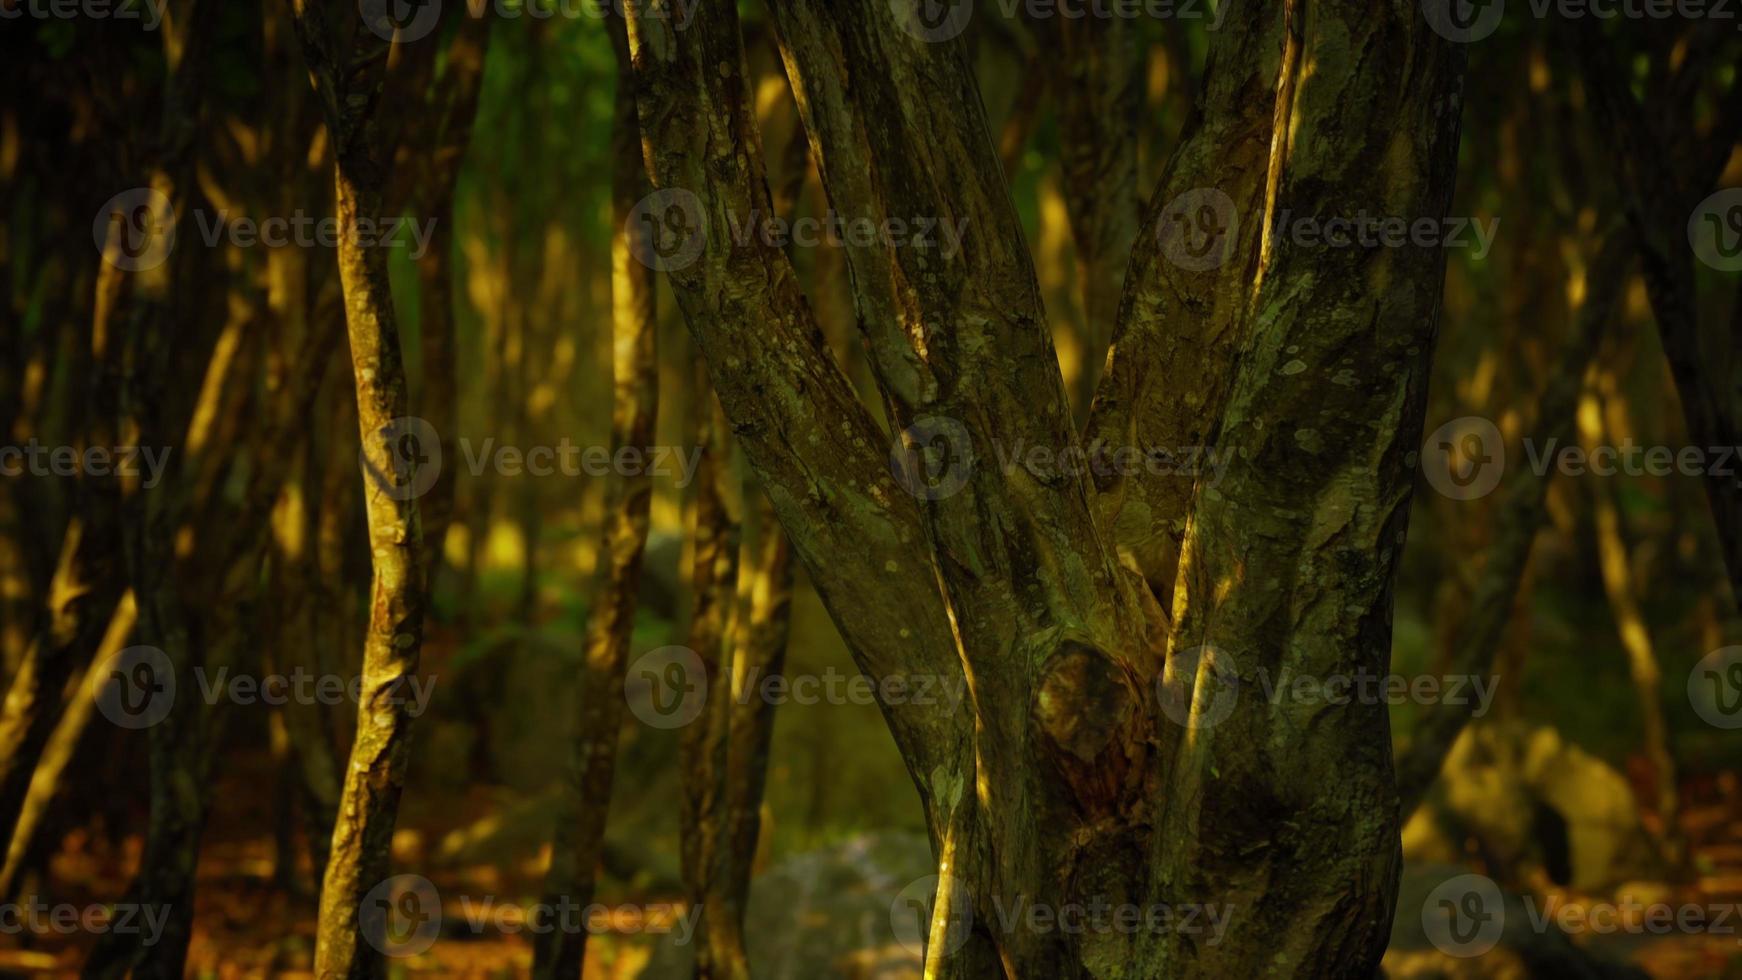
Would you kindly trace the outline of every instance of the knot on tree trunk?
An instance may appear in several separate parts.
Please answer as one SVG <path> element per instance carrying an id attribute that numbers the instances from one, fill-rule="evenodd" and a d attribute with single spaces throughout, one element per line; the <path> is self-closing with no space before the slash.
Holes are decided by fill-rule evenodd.
<path id="1" fill-rule="evenodd" d="M 1099 817 L 1122 809 L 1121 802 L 1132 798 L 1142 780 L 1147 749 L 1141 719 L 1144 713 L 1140 689 L 1127 668 L 1098 647 L 1067 639 L 1042 667 L 1042 675 L 1034 690 L 1031 715 L 1040 753 L 1070 788 L 1076 805 L 1086 816 Z"/>

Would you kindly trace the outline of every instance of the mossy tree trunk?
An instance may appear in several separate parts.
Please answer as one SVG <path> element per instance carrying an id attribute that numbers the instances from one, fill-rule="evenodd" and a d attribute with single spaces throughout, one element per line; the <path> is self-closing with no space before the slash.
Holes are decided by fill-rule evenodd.
<path id="1" fill-rule="evenodd" d="M 733 4 L 706 4 L 684 31 L 632 8 L 630 30 L 648 162 L 656 187 L 700 214 L 665 211 L 668 239 L 703 238 L 695 260 L 666 270 L 734 431 L 861 670 L 875 680 L 921 676 L 966 684 L 965 705 L 884 702 L 882 708 L 922 799 L 939 864 L 927 976 L 1359 975 L 1373 972 L 1387 942 L 1399 869 L 1396 793 L 1385 704 L 1324 705 L 1214 696 L 1221 670 L 1252 691 L 1261 675 L 1384 672 L 1389 654 L 1392 581 L 1403 540 L 1445 260 L 1439 248 L 1315 248 L 1271 233 L 1280 214 L 1441 219 L 1449 206 L 1458 130 L 1461 57 L 1407 4 L 1233 3 L 1213 43 L 1198 116 L 1162 180 L 1127 272 L 1110 365 L 1090 425 L 1112 450 L 1214 446 L 1228 462 L 1216 486 L 1133 467 L 1116 479 L 1093 480 L 1079 469 L 997 466 L 1013 447 L 1079 450 L 1029 257 L 964 49 L 911 34 L 888 6 L 774 0 L 773 17 L 832 207 L 846 220 L 965 220 L 961 253 L 847 239 L 859 323 L 904 455 L 944 479 L 907 487 L 890 472 L 891 448 L 833 363 L 785 254 L 761 239 L 735 243 L 729 229 L 771 209 Z M 1002 924 L 1009 910 L 1097 903 L 1220 903 L 1231 915 L 1220 943 L 1177 931 L 1087 933 Z M 1241 221 L 1219 266 L 1189 269 L 1171 246 L 1179 195 L 1212 188 L 1226 196 Z M 1191 713 L 1174 724 L 1164 706 L 1183 692 Z"/>

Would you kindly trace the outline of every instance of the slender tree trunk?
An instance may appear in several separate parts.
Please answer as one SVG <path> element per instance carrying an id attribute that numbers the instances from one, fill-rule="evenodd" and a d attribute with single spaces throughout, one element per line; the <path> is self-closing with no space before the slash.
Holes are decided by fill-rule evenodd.
<path id="1" fill-rule="evenodd" d="M 782 674 L 789 632 L 793 573 L 791 547 L 765 495 L 753 484 L 746 487 L 746 507 L 755 506 L 754 539 L 745 538 L 743 558 L 738 563 L 738 607 L 731 634 L 731 669 L 727 677 L 730 696 L 723 792 L 716 811 L 720 825 L 714 867 L 708 882 L 705 920 L 708 954 L 714 977 L 748 980 L 751 974 L 744 934 L 744 921 L 761 828 L 761 812 L 776 707 L 764 694 L 764 684 Z"/>
<path id="2" fill-rule="evenodd" d="M 692 904 L 704 910 L 697 929 L 706 939 L 696 951 L 697 978 L 729 977 L 742 956 L 715 944 L 715 935 L 730 938 L 729 926 L 716 930 L 710 913 L 719 913 L 716 900 L 718 876 L 731 841 L 726 837 L 734 662 L 727 640 L 734 627 L 734 598 L 738 588 L 740 528 L 728 510 L 725 491 L 731 453 L 725 423 L 706 381 L 705 365 L 698 359 L 692 374 L 695 380 L 691 430 L 699 453 L 688 523 L 690 538 L 687 549 L 692 602 L 687 644 L 699 663 L 707 697 L 699 716 L 683 725 L 680 735 L 680 756 L 684 777 L 680 825 L 683 875 Z"/>
<path id="3" fill-rule="evenodd" d="M 493 17 L 463 16 L 446 54 L 444 70 L 434 85 L 422 122 L 428 130 L 412 141 L 423 160 L 423 175 L 415 195 L 431 229 L 426 252 L 416 261 L 420 286 L 420 330 L 423 357 L 420 414 L 438 434 L 444 466 L 420 502 L 427 546 L 424 557 L 426 582 L 432 595 L 453 513 L 457 464 L 454 436 L 458 401 L 455 350 L 455 305 L 453 269 L 455 195 L 462 163 L 471 140 Z"/>
<path id="4" fill-rule="evenodd" d="M 1709 59 L 1717 46 L 1695 48 L 1702 56 L 1675 57 L 1680 73 L 1649 92 L 1644 103 L 1637 101 L 1627 81 L 1631 76 L 1612 55 L 1597 22 L 1587 20 L 1567 36 L 1584 70 L 1582 75 L 1602 125 L 1602 143 L 1613 151 L 1615 180 L 1637 241 L 1642 271 L 1664 353 L 1677 387 L 1690 444 L 1704 447 L 1733 446 L 1742 441 L 1742 399 L 1730 370 L 1702 332 L 1695 287 L 1694 253 L 1686 230 L 1690 216 L 1729 161 L 1736 132 L 1742 127 L 1742 85 L 1732 85 L 1708 131 L 1702 133 L 1694 123 L 1697 85 L 1718 73 Z M 1742 483 L 1710 467 L 1702 480 L 1714 519 L 1735 602 L 1742 607 Z"/>
<path id="5" fill-rule="evenodd" d="M 1545 524 L 1550 477 L 1513 466 L 1503 488 L 1494 523 L 1495 532 L 1467 608 L 1461 612 L 1444 670 L 1447 675 L 1474 675 L 1492 671 L 1502 634 L 1512 615 L 1519 588 L 1537 532 Z M 1576 436 L 1578 403 L 1585 377 L 1600 342 L 1612 325 L 1633 254 L 1630 236 L 1614 231 L 1606 237 L 1585 271 L 1586 299 L 1576 315 L 1574 330 L 1557 366 L 1545 383 L 1538 403 L 1537 424 L 1544 437 L 1565 442 Z M 1444 703 L 1432 706 L 1413 738 L 1397 756 L 1397 775 L 1401 821 L 1407 821 L 1437 779 L 1444 761 L 1469 719 L 1472 705 Z"/>
<path id="6" fill-rule="evenodd" d="M 603 843 L 624 701 L 622 694 L 651 505 L 651 480 L 645 470 L 611 475 L 593 605 L 588 617 L 582 674 L 576 687 L 579 703 L 545 889 L 546 909 L 585 908 L 590 902 Z M 622 21 L 613 16 L 606 21 L 619 57 L 617 104 L 612 129 L 614 230 L 612 252 L 614 448 L 647 447 L 654 439 L 658 398 L 657 326 L 652 271 L 636 257 L 634 209 L 647 187 L 639 160 L 639 130 L 635 123 L 633 81 L 628 71 Z M 534 975 L 541 978 L 580 977 L 585 956 L 586 928 L 571 931 L 550 928 L 535 939 Z"/>
<path id="7" fill-rule="evenodd" d="M 696 399 L 694 430 L 700 459 L 689 519 L 689 562 L 694 600 L 688 644 L 701 661 L 709 695 L 702 716 L 684 727 L 681 742 L 686 794 L 680 824 L 684 842 L 683 867 L 692 906 L 704 910 L 695 927 L 705 940 L 696 950 L 696 977 L 749 980 L 751 973 L 743 926 L 761 826 L 761 809 L 775 708 L 762 686 L 782 672 L 790 623 L 792 560 L 790 545 L 767 496 L 752 477 L 745 480 L 741 497 L 742 520 L 733 520 L 726 505 L 730 452 L 729 428 L 708 383 L 705 361 L 698 358 L 694 366 Z M 774 212 L 793 220 L 810 168 L 808 142 L 793 105 L 795 126 L 783 154 L 782 177 L 770 192 Z M 813 269 L 812 283 L 823 281 Z"/>
<path id="8" fill-rule="evenodd" d="M 14 483 L 0 485 L 0 677 L 9 684 L 23 662 L 34 631 L 42 600 L 35 569 L 43 560 L 26 528 L 26 518 L 22 505 L 23 491 Z M 14 445 L 24 440 L 13 440 Z"/>
<path id="9" fill-rule="evenodd" d="M 1077 255 L 1078 280 L 1084 318 L 1083 405 L 1087 405 L 1099 380 L 1101 364 L 1111 345 L 1127 260 L 1138 231 L 1139 201 L 1137 188 L 1138 126 L 1142 81 L 1136 56 L 1135 23 L 1128 18 L 1056 18 L 1057 57 L 1048 59 L 1054 73 L 1064 193 Z"/>
<path id="10" fill-rule="evenodd" d="M 134 901 L 165 913 L 164 928 L 154 944 L 140 944 L 137 937 L 110 931 L 92 952 L 83 970 L 88 977 L 110 977 L 129 971 L 137 977 L 180 978 L 192 932 L 195 868 L 208 799 L 199 764 L 207 718 L 199 699 L 182 696 L 149 730 L 150 816 L 140 871 L 128 892 Z M 174 537 L 187 496 L 178 476 L 200 472 L 195 459 L 172 459 L 162 485 L 146 488 L 138 477 L 122 477 L 124 561 L 137 598 L 139 638 L 161 650 L 178 690 L 194 689 L 193 669 L 202 659 L 193 643 L 179 587 Z M 122 387 L 121 424 L 117 434 L 121 445 L 168 446 L 172 429 L 165 403 L 178 340 L 185 343 L 187 310 L 176 306 L 175 261 L 135 272 L 128 307 L 127 367 Z M 167 220 L 173 227 L 194 199 L 193 148 L 199 120 L 200 69 L 213 16 L 212 5 L 189 0 L 168 12 L 162 31 L 167 70 L 156 146 L 150 158 L 148 188 L 175 213 Z M 226 353 L 220 345 L 213 358 L 220 361 Z"/>
<path id="11" fill-rule="evenodd" d="M 316 428 L 310 421 L 319 418 L 320 393 L 335 359 L 332 349 L 338 339 L 336 317 L 320 317 L 318 327 L 309 308 L 311 266 L 302 250 L 282 249 L 268 253 L 268 304 L 282 340 L 276 357 L 285 376 L 281 400 L 274 407 L 285 462 L 272 506 L 269 584 L 262 601 L 274 604 L 273 656 L 277 669 L 323 675 L 317 626 L 322 607 L 318 523 L 321 504 Z M 316 896 L 324 874 L 343 776 L 330 736 L 325 705 L 292 698 L 279 708 L 292 769 L 292 794 L 300 808 Z M 306 189 L 286 173 L 286 202 L 301 208 Z M 260 477 L 251 486 L 251 492 L 273 492 L 271 483 Z"/>
<path id="12" fill-rule="evenodd" d="M 1674 867 L 1681 863 L 1683 845 L 1678 831 L 1679 797 L 1676 766 L 1672 754 L 1662 698 L 1660 665 L 1641 606 L 1629 559 L 1619 496 L 1612 480 L 1599 477 L 1590 481 L 1599 568 L 1619 637 L 1625 651 L 1639 709 L 1643 751 L 1650 766 L 1653 783 L 1652 809 L 1661 823 L 1659 835 L 1667 865 Z M 1579 432 L 1588 451 L 1602 445 L 1619 445 L 1616 436 L 1624 435 L 1604 418 L 1614 406 L 1605 404 L 1616 396 L 1613 376 L 1605 372 L 1596 379 L 1602 390 L 1587 386 L 1579 407 Z"/>
<path id="13" fill-rule="evenodd" d="M 94 499 L 100 495 L 79 492 L 81 514 L 75 514 L 68 527 L 57 568 L 49 590 L 48 626 L 35 635 L 8 687 L 4 705 L 0 707 L 0 744 L 7 748 L 0 760 L 0 837 L 11 839 L 33 775 L 54 725 L 65 681 L 81 660 L 80 652 L 94 644 L 93 628 L 105 599 L 120 579 L 118 563 L 112 555 L 114 524 L 96 511 L 108 504 Z"/>
<path id="14" fill-rule="evenodd" d="M 341 234 L 337 256 L 353 369 L 365 481 L 364 496 L 373 569 L 369 618 L 364 641 L 358 716 L 321 896 L 315 968 L 322 977 L 378 976 L 382 962 L 358 927 L 359 908 L 367 893 L 388 876 L 393 829 L 406 774 L 412 715 L 406 684 L 417 672 L 422 641 L 425 597 L 417 500 L 420 453 L 402 430 L 409 397 L 384 249 L 367 247 L 359 239 L 360 224 L 380 217 L 385 181 L 378 103 L 389 46 L 367 29 L 353 29 L 349 46 L 336 49 L 329 11 L 291 0 L 303 53 L 335 147 L 335 210 Z"/>
<path id="15" fill-rule="evenodd" d="M 298 458 L 283 482 L 273 515 L 273 538 L 277 545 L 270 567 L 269 599 L 275 603 L 274 668 L 282 673 L 303 672 L 319 677 L 323 670 L 316 653 L 315 606 L 318 576 L 313 505 L 317 498 L 310 472 L 315 458 L 312 438 L 301 445 Z M 293 795 L 300 803 L 316 889 L 324 874 L 342 783 L 341 766 L 331 743 L 323 704 L 291 698 L 279 708 L 293 776 Z"/>
<path id="16" fill-rule="evenodd" d="M 0 874 L 0 901 L 11 901 L 42 821 L 79 744 L 96 707 L 95 690 L 105 679 L 102 673 L 125 646 L 137 622 L 137 607 L 130 589 L 120 599 L 83 680 L 57 723 L 36 767 L 9 842 Z"/>
<path id="17" fill-rule="evenodd" d="M 50 733 L 64 683 L 99 638 L 103 620 L 121 591 L 125 576 L 119 553 L 119 492 L 116 480 L 85 474 L 75 483 L 74 503 L 47 586 L 42 620 L 9 681 L 0 717 L 0 837 L 10 838 L 33 773 Z M 114 446 L 124 359 L 123 314 L 130 278 L 122 259 L 126 230 L 122 220 L 112 220 L 105 256 L 97 271 L 88 347 L 78 360 L 90 377 L 75 415 L 83 420 L 78 429 L 87 446 Z M 153 225 L 154 235 L 165 230 Z"/>

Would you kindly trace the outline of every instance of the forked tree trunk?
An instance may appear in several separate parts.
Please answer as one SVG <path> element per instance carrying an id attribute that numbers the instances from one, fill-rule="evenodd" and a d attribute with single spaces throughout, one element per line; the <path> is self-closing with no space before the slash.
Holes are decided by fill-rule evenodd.
<path id="1" fill-rule="evenodd" d="M 782 672 L 790 623 L 792 552 L 766 495 L 752 478 L 743 485 L 739 520 L 727 508 L 731 452 L 729 426 L 709 385 L 705 361 L 697 357 L 693 430 L 700 459 L 688 522 L 692 612 L 688 643 L 703 665 L 708 696 L 702 714 L 681 730 L 684 805 L 680 813 L 683 870 L 690 902 L 703 910 L 694 928 L 704 939 L 695 952 L 696 980 L 748 980 L 752 974 L 743 926 L 761 826 L 761 807 L 776 705 L 762 693 L 769 678 Z M 782 177 L 771 192 L 774 213 L 792 219 L 810 169 L 809 147 L 794 107 L 794 127 L 783 155 Z"/>
<path id="2" fill-rule="evenodd" d="M 1129 466 L 1123 479 L 1091 482 L 1077 467 L 998 466 L 1010 450 L 1078 448 L 1030 261 L 965 52 L 888 6 L 773 0 L 774 20 L 832 206 L 845 220 L 966 221 L 961 254 L 848 237 L 859 320 L 908 465 L 892 477 L 890 449 L 832 361 L 785 255 L 764 241 L 734 242 L 729 230 L 770 207 L 734 4 L 704 4 L 685 30 L 629 6 L 648 169 L 665 197 L 659 253 L 727 414 L 811 578 L 864 674 L 966 683 L 967 702 L 881 704 L 925 808 L 939 867 L 925 972 L 934 976 L 1371 975 L 1387 943 L 1400 861 L 1386 704 L 1269 703 L 1256 693 L 1262 677 L 1384 672 L 1389 654 L 1392 581 L 1404 534 L 1444 265 L 1440 248 L 1316 247 L 1271 233 L 1280 214 L 1440 220 L 1451 201 L 1462 63 L 1409 4 L 1233 3 L 1212 45 L 1201 116 L 1164 178 L 1126 278 L 1109 377 L 1101 385 L 1092 429 L 1112 445 L 1150 453 L 1214 445 L 1228 462 L 1216 486 Z M 1027 914 L 1123 905 L 1215 903 L 1227 932 L 1037 929 Z M 1180 221 L 1226 259 L 1205 268 L 1177 247 Z M 1237 234 L 1213 206 L 1219 188 L 1240 218 Z M 1241 695 L 1218 697 L 1218 671 L 1239 677 Z M 1122 557 L 1153 544 L 1144 563 Z"/>

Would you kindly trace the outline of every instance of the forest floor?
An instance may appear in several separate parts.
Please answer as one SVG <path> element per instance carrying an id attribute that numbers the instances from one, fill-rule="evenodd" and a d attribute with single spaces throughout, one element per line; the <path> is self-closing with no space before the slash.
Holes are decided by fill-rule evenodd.
<path id="1" fill-rule="evenodd" d="M 280 885 L 272 836 L 231 834 L 227 829 L 273 826 L 277 805 L 274 795 L 248 789 L 273 783 L 266 771 L 236 775 L 218 800 L 199 870 L 195 939 L 190 953 L 189 976 L 219 978 L 308 977 L 315 932 L 315 906 L 307 891 L 306 859 L 299 871 L 303 894 L 293 895 Z M 486 866 L 449 867 L 430 875 L 443 894 L 444 929 L 428 952 L 395 961 L 395 976 L 516 977 L 528 974 L 531 956 L 530 936 L 524 932 L 523 902 L 538 894 L 544 853 L 528 853 L 524 860 Z M 600 899 L 613 913 L 594 920 L 595 936 L 588 946 L 587 980 L 665 980 L 643 973 L 659 934 L 672 926 L 682 896 L 668 893 L 625 894 L 621 885 L 607 883 Z M 1682 819 L 1696 867 L 1695 879 L 1664 894 L 1709 905 L 1742 903 L 1742 800 L 1729 793 L 1723 801 L 1690 802 Z M 1702 933 L 1649 937 L 1618 935 L 1584 937 L 1611 959 L 1627 959 L 1654 977 L 1732 977 L 1742 962 L 1742 921 L 1728 934 Z M 52 902 L 76 904 L 116 900 L 137 864 L 141 843 L 136 835 L 115 846 L 83 827 L 66 830 L 50 866 Z M 396 840 L 396 864 L 416 869 L 446 833 L 488 822 L 494 797 L 481 791 L 471 797 L 415 808 Z M 0 976 L 74 976 L 94 936 L 48 932 L 0 936 Z M 475 925 L 481 903 L 497 903 L 481 928 Z M 1560 895 L 1561 900 L 1577 904 L 1580 896 Z M 646 912 L 642 919 L 628 913 L 631 907 Z"/>

